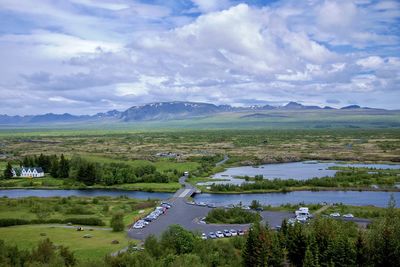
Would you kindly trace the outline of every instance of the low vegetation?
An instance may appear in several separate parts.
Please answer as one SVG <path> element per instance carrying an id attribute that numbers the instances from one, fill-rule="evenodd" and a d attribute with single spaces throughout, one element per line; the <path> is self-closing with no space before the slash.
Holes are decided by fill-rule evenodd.
<path id="1" fill-rule="evenodd" d="M 205 220 L 207 223 L 228 224 L 242 224 L 255 223 L 260 221 L 261 217 L 258 213 L 246 210 L 239 207 L 235 207 L 230 209 L 216 208 L 210 211 L 207 216 Z"/>
<path id="2" fill-rule="evenodd" d="M 343 167 L 332 177 L 313 178 L 307 180 L 285 179 L 265 179 L 261 176 L 256 176 L 255 178 L 245 177 L 247 181 L 251 180 L 255 183 L 244 183 L 240 185 L 226 184 L 214 184 L 210 186 L 210 191 L 215 192 L 243 192 L 280 191 L 285 192 L 293 190 L 322 190 L 327 189 L 332 190 L 344 190 L 348 189 L 357 190 L 372 190 L 373 185 L 377 186 L 380 190 L 398 190 L 394 186 L 400 183 L 400 169 L 383 169 Z"/>
<path id="3" fill-rule="evenodd" d="M 116 198 L 106 197 L 97 197 L 93 198 L 81 197 L 68 197 L 64 198 L 58 197 L 45 198 L 31 197 L 26 198 L 13 199 L 5 198 L 0 198 L 0 227 L 16 225 L 41 224 L 49 223 L 54 224 L 65 224 L 70 223 L 80 225 L 93 225 L 111 227 L 109 223 L 115 214 L 122 216 L 123 228 L 135 221 L 139 215 L 139 210 L 146 210 L 155 206 L 155 200 L 140 200 L 130 199 L 123 197 Z M 121 224 L 119 217 L 119 226 Z"/>

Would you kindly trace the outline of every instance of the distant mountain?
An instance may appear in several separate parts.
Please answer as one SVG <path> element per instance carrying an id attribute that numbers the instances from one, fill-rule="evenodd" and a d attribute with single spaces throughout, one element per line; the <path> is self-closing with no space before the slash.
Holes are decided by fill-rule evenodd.
<path id="1" fill-rule="evenodd" d="M 128 109 L 122 113 L 120 118 L 124 121 L 139 121 L 160 120 L 164 120 L 179 119 L 195 117 L 218 113 L 218 112 L 227 111 L 227 106 L 222 106 L 220 107 L 213 104 L 204 103 L 184 102 L 161 102 L 159 103 L 153 103 L 147 104 L 143 106 L 135 106 Z"/>
<path id="2" fill-rule="evenodd" d="M 289 102 L 288 104 L 282 107 L 282 109 L 291 110 L 295 110 L 306 109 L 310 110 L 317 109 L 321 109 L 321 107 L 317 106 L 309 106 L 303 105 L 299 103 L 295 102 Z"/>
<path id="3" fill-rule="evenodd" d="M 351 109 L 360 109 L 362 108 L 358 105 L 348 105 L 350 106 L 346 106 L 341 108 L 342 110 Z"/>
<path id="4" fill-rule="evenodd" d="M 282 117 L 286 117 L 283 113 L 287 110 L 316 110 L 330 110 L 335 108 L 326 106 L 322 108 L 318 106 L 309 106 L 294 102 L 290 102 L 283 106 L 279 107 L 267 105 L 262 106 L 258 105 L 243 107 L 233 107 L 229 105 L 217 105 L 205 103 L 175 101 L 173 102 L 159 102 L 147 104 L 139 106 L 134 106 L 124 111 L 113 110 L 106 112 L 93 115 L 72 115 L 67 113 L 61 114 L 57 114 L 49 113 L 41 115 L 12 116 L 4 115 L 0 115 L 0 124 L 37 124 L 70 123 L 103 122 L 122 122 L 145 121 L 161 121 L 183 119 L 187 119 L 199 117 L 213 116 L 222 113 L 243 113 L 242 119 L 251 118 Z M 357 105 L 352 105 L 341 108 L 343 110 L 372 110 L 378 112 L 381 110 L 371 108 L 361 107 Z M 264 111 L 277 110 L 280 114 L 264 113 Z"/>

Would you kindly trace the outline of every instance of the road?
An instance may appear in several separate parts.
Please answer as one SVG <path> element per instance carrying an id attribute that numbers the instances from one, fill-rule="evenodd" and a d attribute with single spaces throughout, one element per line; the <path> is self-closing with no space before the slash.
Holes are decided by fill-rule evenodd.
<path id="1" fill-rule="evenodd" d="M 128 234 L 131 238 L 142 240 L 151 234 L 158 236 L 167 229 L 170 225 L 175 224 L 181 225 L 186 229 L 193 231 L 203 232 L 207 234 L 210 232 L 221 231 L 225 229 L 230 229 L 243 230 L 248 229 L 249 225 L 245 224 L 236 225 L 234 224 L 205 224 L 199 223 L 200 219 L 206 216 L 212 208 L 188 204 L 185 199 L 190 196 L 199 189 L 186 182 L 186 176 L 182 176 L 179 181 L 182 186 L 169 201 L 173 206 L 172 208 L 167 210 L 167 212 L 159 217 L 144 228 L 142 229 L 129 229 Z M 293 213 L 285 212 L 271 212 L 265 211 L 260 213 L 264 222 L 268 222 L 271 227 L 281 224 L 284 219 L 293 217 Z"/>

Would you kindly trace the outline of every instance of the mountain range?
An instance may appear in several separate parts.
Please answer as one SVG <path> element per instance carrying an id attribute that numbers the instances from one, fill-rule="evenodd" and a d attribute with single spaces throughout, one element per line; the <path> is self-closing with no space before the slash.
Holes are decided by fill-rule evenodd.
<path id="1" fill-rule="evenodd" d="M 315 110 L 338 110 L 331 107 L 308 106 L 295 102 L 290 102 L 283 106 L 273 106 L 269 105 L 259 106 L 235 107 L 228 105 L 217 105 L 205 103 L 175 101 L 173 102 L 161 102 L 151 103 L 139 106 L 134 106 L 124 111 L 113 110 L 106 112 L 93 115 L 72 115 L 68 113 L 60 114 L 49 113 L 41 115 L 12 116 L 6 115 L 0 115 L 0 124 L 38 124 L 61 123 L 92 122 L 108 122 L 112 121 L 117 122 L 154 121 L 163 121 L 211 116 L 222 113 L 238 113 L 242 112 L 247 114 L 243 118 L 249 117 L 258 118 L 271 115 L 260 114 L 259 112 L 268 111 Z M 370 110 L 374 108 L 362 107 L 355 105 L 343 107 L 339 110 Z"/>

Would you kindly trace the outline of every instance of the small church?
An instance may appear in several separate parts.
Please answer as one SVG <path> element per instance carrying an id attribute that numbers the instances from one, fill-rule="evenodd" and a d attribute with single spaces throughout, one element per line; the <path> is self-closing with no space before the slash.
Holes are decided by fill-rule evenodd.
<path id="1" fill-rule="evenodd" d="M 44 177 L 44 172 L 42 168 L 40 167 L 23 167 L 20 169 L 16 169 L 14 168 L 12 169 L 13 177 L 31 177 L 29 178 L 38 177 Z"/>

